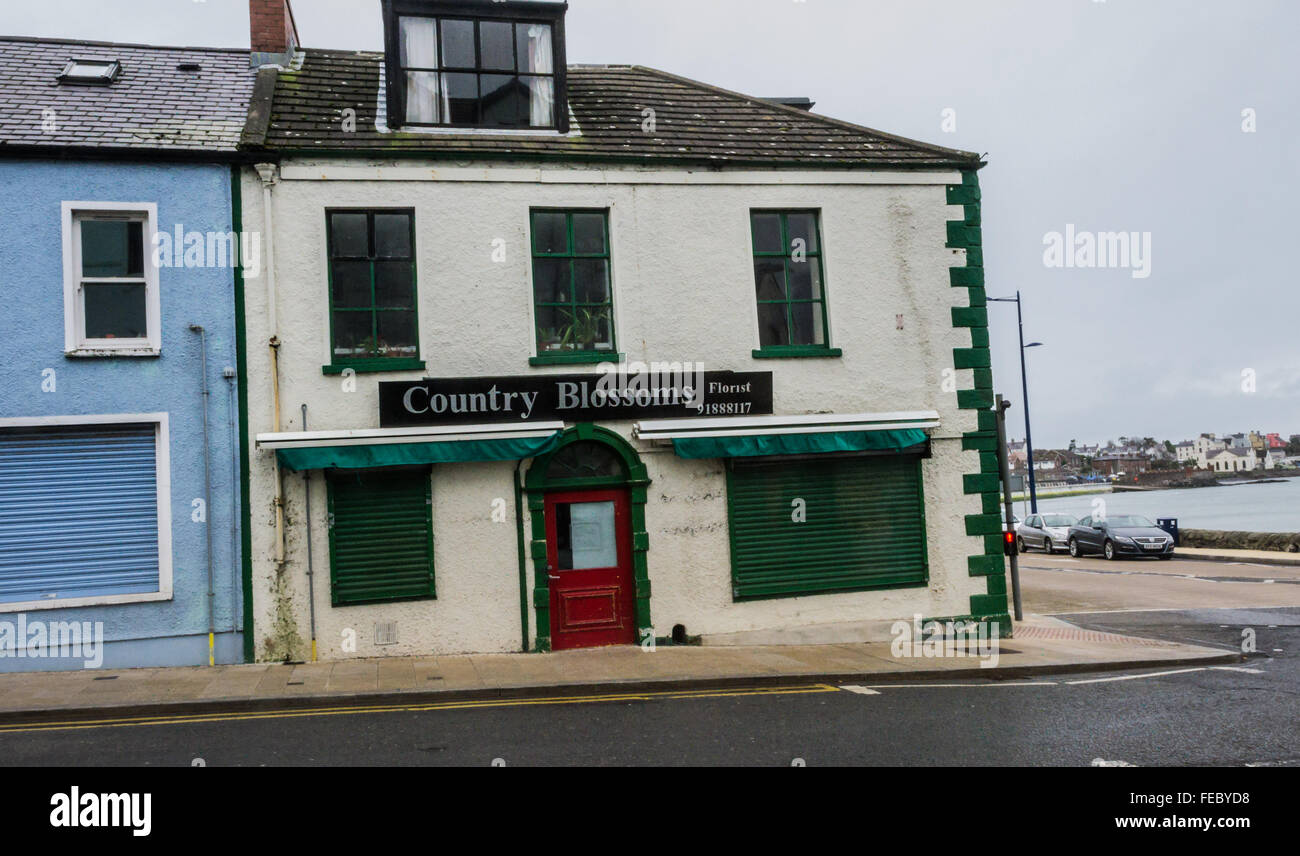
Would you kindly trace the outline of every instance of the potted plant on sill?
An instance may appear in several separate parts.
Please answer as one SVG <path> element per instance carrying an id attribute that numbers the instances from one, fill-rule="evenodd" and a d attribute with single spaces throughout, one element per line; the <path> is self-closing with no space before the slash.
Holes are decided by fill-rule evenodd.
<path id="1" fill-rule="evenodd" d="M 600 326 L 604 317 L 604 313 L 580 307 L 576 310 L 572 321 L 561 329 L 561 348 L 565 350 L 594 350 L 600 337 Z"/>
<path id="2" fill-rule="evenodd" d="M 553 327 L 540 329 L 538 336 L 539 351 L 553 351 L 560 350 L 562 346 L 562 338 L 561 331 Z"/>

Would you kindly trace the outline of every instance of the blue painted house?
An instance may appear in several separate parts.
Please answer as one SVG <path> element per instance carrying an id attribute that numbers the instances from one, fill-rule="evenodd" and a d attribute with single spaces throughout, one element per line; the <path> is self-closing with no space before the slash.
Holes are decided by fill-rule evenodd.
<path id="1" fill-rule="evenodd" d="M 0 671 L 226 663 L 243 661 L 239 412 L 243 376 L 237 339 L 238 260 L 254 269 L 259 246 L 239 235 L 232 172 L 254 82 L 248 51 L 153 47 L 73 41 L 3 38 L 0 46 L 0 271 L 0 520 Z"/>

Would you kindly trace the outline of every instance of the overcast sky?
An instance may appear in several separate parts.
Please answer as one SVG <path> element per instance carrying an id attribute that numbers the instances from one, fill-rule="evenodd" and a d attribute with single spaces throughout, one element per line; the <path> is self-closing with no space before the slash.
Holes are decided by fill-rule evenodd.
<path id="1" fill-rule="evenodd" d="M 955 148 L 989 153 L 983 172 L 985 261 L 990 297 L 1023 292 L 1027 340 L 1045 343 L 1027 352 L 1035 445 L 1044 448 L 1129 434 L 1179 440 L 1204 432 L 1260 430 L 1300 434 L 1300 292 L 1295 274 L 1300 197 L 1299 4 L 1291 0 L 792 0 L 570 0 L 567 55 L 572 63 L 639 63 L 756 95 L 807 95 L 828 115 Z M 0 13 L 3 34 L 171 44 L 248 47 L 246 0 L 5 0 Z M 1045 236 L 1071 226 L 1079 233 L 1150 232 L 1149 276 L 1136 279 L 1128 268 L 1052 268 L 1044 264 Z M 381 49 L 379 0 L 293 0 L 300 35 L 307 47 Z M 990 304 L 995 383 L 1014 404 L 1013 435 L 1023 434 L 1014 304 Z"/>

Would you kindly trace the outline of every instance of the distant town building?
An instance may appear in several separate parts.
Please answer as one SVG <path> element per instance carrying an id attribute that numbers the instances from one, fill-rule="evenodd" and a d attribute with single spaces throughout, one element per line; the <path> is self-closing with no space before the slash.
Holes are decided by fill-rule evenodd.
<path id="1" fill-rule="evenodd" d="M 1124 475 L 1131 476 L 1146 472 L 1150 467 L 1150 461 L 1146 456 L 1133 454 L 1104 454 L 1093 458 L 1093 467 L 1095 471 L 1104 475 Z"/>
<path id="2" fill-rule="evenodd" d="M 1053 462 L 1057 471 L 1078 470 L 1081 463 L 1081 458 L 1076 452 L 1067 449 L 1065 450 L 1045 450 L 1035 455 L 1035 468 L 1040 470 L 1040 459 L 1044 462 Z"/>
<path id="3" fill-rule="evenodd" d="M 1232 472 L 1253 471 L 1259 464 L 1257 455 L 1254 449 L 1248 446 L 1244 448 L 1234 447 L 1214 450 L 1207 455 L 1208 468 L 1216 472 Z"/>
<path id="4" fill-rule="evenodd" d="M 1227 448 L 1228 443 L 1227 439 L 1218 439 L 1214 433 L 1203 433 L 1193 441 L 1199 468 L 1210 469 L 1209 456 L 1211 452 L 1217 451 Z"/>

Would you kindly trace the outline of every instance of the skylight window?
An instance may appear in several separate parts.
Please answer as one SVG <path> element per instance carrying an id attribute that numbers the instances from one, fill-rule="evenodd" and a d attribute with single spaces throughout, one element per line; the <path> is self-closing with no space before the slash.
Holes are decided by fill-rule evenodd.
<path id="1" fill-rule="evenodd" d="M 68 61 L 58 79 L 62 83 L 82 83 L 106 85 L 113 82 L 119 73 L 121 68 L 119 60 L 89 59 L 81 59 L 75 58 Z"/>

